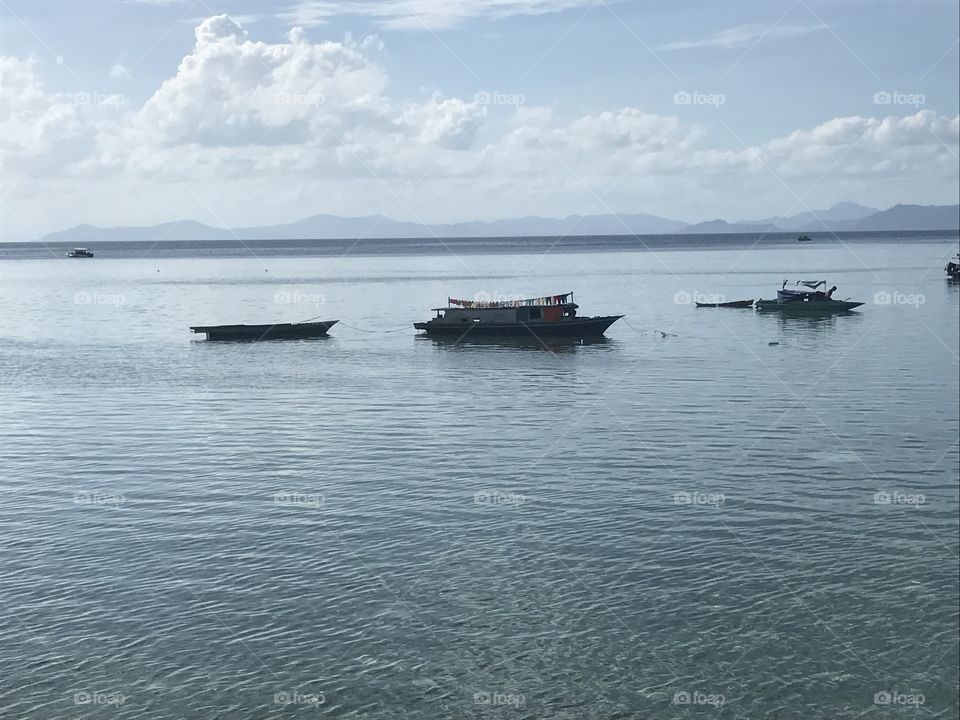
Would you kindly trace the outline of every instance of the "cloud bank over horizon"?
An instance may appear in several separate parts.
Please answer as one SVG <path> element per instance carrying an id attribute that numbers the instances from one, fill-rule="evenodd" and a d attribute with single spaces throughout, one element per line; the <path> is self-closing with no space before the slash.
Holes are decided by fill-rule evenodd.
<path id="1" fill-rule="evenodd" d="M 2 240 L 25 240 L 74 224 L 122 225 L 193 219 L 225 226 L 288 221 L 313 213 L 387 216 L 426 223 L 532 215 L 562 216 L 571 213 L 644 212 L 691 221 L 797 213 L 846 199 L 876 206 L 898 202 L 956 202 L 960 117 L 922 108 L 877 104 L 877 109 L 902 110 L 870 116 L 838 116 L 758 142 L 741 142 L 735 127 L 709 128 L 679 113 L 686 105 L 709 102 L 690 90 L 676 93 L 677 115 L 624 106 L 578 112 L 563 106 L 528 104 L 523 96 L 486 91 L 463 97 L 428 89 L 416 97 L 399 97 L 392 84 L 388 44 L 378 36 L 312 41 L 299 25 L 275 42 L 258 39 L 227 14 L 219 14 L 196 24 L 192 48 L 140 105 L 121 94 L 51 91 L 44 77 L 48 65 L 35 57 L 0 56 L 0 163 L 3 203 Z M 676 50 L 717 43 L 738 46 L 757 33 L 752 30 L 677 45 Z M 716 112 L 726 99 L 719 95 L 703 113 Z M 523 11 L 533 14 L 541 3 L 530 2 Z M 801 33 L 787 26 L 780 34 Z"/>

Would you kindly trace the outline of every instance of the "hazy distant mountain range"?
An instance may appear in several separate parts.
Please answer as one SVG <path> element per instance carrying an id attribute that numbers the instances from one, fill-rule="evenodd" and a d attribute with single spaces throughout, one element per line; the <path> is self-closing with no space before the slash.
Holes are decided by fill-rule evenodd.
<path id="1" fill-rule="evenodd" d="M 430 225 L 392 220 L 381 215 L 358 217 L 343 217 L 332 215 L 315 215 L 290 224 L 223 229 L 192 221 L 182 221 L 146 227 L 121 227 L 105 228 L 83 225 L 46 235 L 41 241 L 86 245 L 109 241 L 212 240 L 375 238 L 573 236 L 649 234 L 696 234 L 785 232 L 820 233 L 838 231 L 949 230 L 960 228 L 960 205 L 939 206 L 897 205 L 884 211 L 852 203 L 839 203 L 826 210 L 751 221 L 728 222 L 720 219 L 693 224 L 645 214 L 572 215 L 564 218 L 525 217 L 485 222 L 481 221 Z"/>

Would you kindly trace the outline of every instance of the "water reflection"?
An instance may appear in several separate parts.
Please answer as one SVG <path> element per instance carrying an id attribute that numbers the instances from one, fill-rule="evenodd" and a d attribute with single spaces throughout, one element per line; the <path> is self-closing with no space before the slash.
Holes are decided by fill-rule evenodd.
<path id="1" fill-rule="evenodd" d="M 263 344 L 274 345 L 278 344 L 295 345 L 302 345 L 320 342 L 334 341 L 334 337 L 330 335 L 320 335 L 313 337 L 290 338 L 276 337 L 229 339 L 219 339 L 213 340 L 206 338 L 204 334 L 200 333 L 190 337 L 191 344 L 195 346 L 226 347 L 255 344 Z"/>
<path id="2" fill-rule="evenodd" d="M 605 337 L 584 339 L 568 338 L 538 338 L 531 335 L 514 337 L 506 336 L 497 337 L 491 336 L 466 336 L 462 338 L 417 335 L 416 340 L 420 342 L 429 342 L 443 350 L 466 350 L 484 348 L 524 351 L 537 351 L 559 353 L 572 353 L 585 346 L 607 346 L 612 348 L 616 346 L 615 341 Z"/>
<path id="3" fill-rule="evenodd" d="M 854 310 L 841 313 L 823 314 L 799 314 L 760 312 L 756 315 L 767 320 L 775 321 L 779 329 L 792 332 L 803 331 L 814 333 L 823 333 L 832 331 L 841 324 L 857 323 L 862 321 L 865 315 Z"/>

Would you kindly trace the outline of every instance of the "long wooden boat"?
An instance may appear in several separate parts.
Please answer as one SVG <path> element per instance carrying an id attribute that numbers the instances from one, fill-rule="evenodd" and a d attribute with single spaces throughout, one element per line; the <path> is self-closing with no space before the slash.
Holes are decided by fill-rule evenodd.
<path id="1" fill-rule="evenodd" d="M 623 315 L 584 317 L 577 316 L 578 305 L 573 302 L 573 292 L 558 295 L 527 299 L 496 302 L 473 301 L 448 298 L 448 307 L 432 309 L 437 315 L 429 321 L 413 323 L 416 329 L 425 331 L 428 335 L 461 338 L 482 336 L 503 337 L 566 338 L 598 338 Z"/>
<path id="2" fill-rule="evenodd" d="M 287 323 L 251 325 L 190 326 L 192 332 L 206 334 L 206 339 L 211 341 L 252 340 L 299 339 L 326 336 L 328 331 L 338 320 L 331 321 L 296 323 Z"/>
<path id="3" fill-rule="evenodd" d="M 829 299 L 799 299 L 786 302 L 778 300 L 757 300 L 754 307 L 760 311 L 774 311 L 784 313 L 796 313 L 811 314 L 822 313 L 826 314 L 847 312 L 864 304 L 861 302 L 841 301 Z"/>
<path id="4" fill-rule="evenodd" d="M 754 304 L 754 300 L 741 300 L 737 301 L 731 301 L 719 303 L 704 303 L 696 302 L 695 305 L 699 308 L 707 307 L 728 308 L 751 308 Z"/>

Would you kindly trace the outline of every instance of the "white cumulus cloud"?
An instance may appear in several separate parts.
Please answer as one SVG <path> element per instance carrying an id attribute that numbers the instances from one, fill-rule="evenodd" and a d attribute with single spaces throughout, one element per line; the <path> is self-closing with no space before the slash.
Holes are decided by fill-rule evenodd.
<path id="1" fill-rule="evenodd" d="M 121 97 L 48 92 L 37 60 L 0 57 L 0 168 L 18 187 L 18 201 L 35 208 L 38 217 L 54 189 L 76 210 L 60 224 L 132 222 L 169 219 L 173 199 L 214 204 L 224 225 L 256 224 L 268 208 L 292 218 L 321 211 L 347 215 L 408 210 L 427 220 L 459 220 L 539 213 L 638 211 L 696 219 L 708 213 L 700 207 L 744 207 L 744 201 L 771 206 L 813 187 L 828 203 L 846 199 L 869 203 L 879 191 L 898 201 L 918 201 L 904 192 L 957 187 L 958 118 L 927 109 L 897 117 L 837 117 L 748 147 L 736 146 L 678 118 L 629 106 L 568 116 L 562 109 L 523 105 L 506 115 L 470 99 L 433 94 L 421 101 L 392 97 L 382 41 L 375 37 L 313 42 L 297 27 L 278 43 L 253 39 L 236 20 L 223 15 L 205 19 L 195 28 L 195 44 L 145 102 L 132 108 Z M 137 201 L 119 204 L 107 199 L 121 195 Z M 137 209 L 138 217 L 116 216 Z M 786 208 L 769 206 L 766 215 Z"/>

